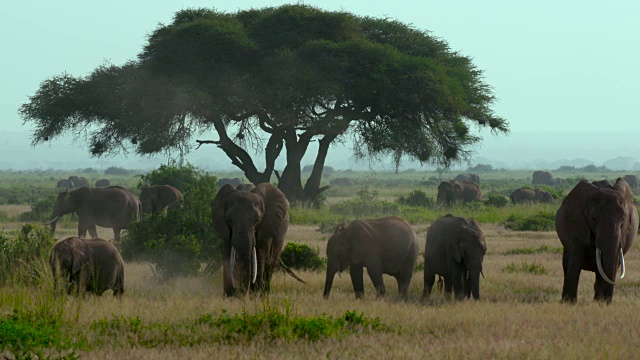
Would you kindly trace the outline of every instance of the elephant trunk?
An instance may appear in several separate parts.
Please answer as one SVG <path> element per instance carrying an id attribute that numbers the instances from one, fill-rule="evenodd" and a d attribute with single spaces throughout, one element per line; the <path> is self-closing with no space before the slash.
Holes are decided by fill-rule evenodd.
<path id="1" fill-rule="evenodd" d="M 596 260 L 597 268 L 598 272 L 605 282 L 611 285 L 615 285 L 615 274 L 617 269 L 617 264 L 614 266 L 613 271 L 610 271 L 612 275 L 613 280 L 607 275 L 603 266 L 603 259 L 602 252 L 600 248 L 596 248 Z M 623 278 L 625 274 L 625 268 L 624 255 L 622 250 L 620 247 L 618 254 L 620 262 L 621 268 L 621 273 L 620 278 Z M 609 263 L 614 263 L 615 265 L 615 260 L 610 260 Z"/>
<path id="2" fill-rule="evenodd" d="M 476 300 L 480 299 L 479 298 L 479 282 L 481 271 L 482 270 L 477 270 L 475 271 L 469 271 L 469 281 L 471 296 Z"/>
<path id="3" fill-rule="evenodd" d="M 230 263 L 231 283 L 234 288 L 240 288 L 243 290 L 247 290 L 251 283 L 255 283 L 257 276 L 257 257 L 255 245 L 255 238 L 251 233 L 243 232 L 245 233 L 234 232 L 234 238 L 232 241 Z M 239 278 L 235 276 L 239 274 Z M 239 283 L 235 281 L 239 279 Z"/>
<path id="4" fill-rule="evenodd" d="M 48 225 L 50 225 L 52 233 L 55 233 L 57 222 L 59 218 L 59 216 L 54 216 L 54 218 L 53 219 L 48 221 L 43 224 Z"/>
<path id="5" fill-rule="evenodd" d="M 333 281 L 338 268 L 338 267 L 331 263 L 329 263 L 327 267 L 326 277 L 324 290 L 323 297 L 326 299 L 328 299 L 332 286 Z"/>

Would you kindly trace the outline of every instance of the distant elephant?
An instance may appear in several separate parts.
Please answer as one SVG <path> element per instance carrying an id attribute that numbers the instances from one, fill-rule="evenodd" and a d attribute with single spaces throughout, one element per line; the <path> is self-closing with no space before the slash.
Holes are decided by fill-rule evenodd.
<path id="1" fill-rule="evenodd" d="M 81 187 L 81 182 L 80 177 L 72 175 L 68 177 L 68 181 L 69 180 L 75 185 L 72 187 Z"/>
<path id="2" fill-rule="evenodd" d="M 469 181 L 474 182 L 479 185 L 480 184 L 480 180 L 479 175 L 471 173 L 466 173 L 468 174 L 460 174 L 455 177 L 454 180 L 461 181 Z"/>
<path id="3" fill-rule="evenodd" d="M 364 294 L 363 270 L 365 266 L 379 297 L 385 295 L 386 289 L 383 280 L 383 274 L 387 274 L 396 278 L 398 285 L 398 292 L 406 301 L 408 294 L 408 290 L 413 274 L 419 251 L 419 246 L 414 232 L 409 224 L 397 217 L 386 217 L 381 219 L 367 220 L 354 220 L 346 227 L 340 223 L 328 241 L 326 251 L 328 260 L 324 293 L 324 299 L 328 298 L 331 290 L 334 277 L 336 273 L 350 267 L 350 274 L 356 299 L 362 298 Z"/>
<path id="4" fill-rule="evenodd" d="M 223 186 L 218 192 L 212 203 L 213 228 L 222 240 L 223 246 L 223 285 L 226 296 L 232 296 L 237 293 L 246 293 L 250 287 L 253 291 L 269 292 L 273 270 L 279 261 L 279 257 L 284 245 L 284 239 L 289 223 L 289 203 L 285 195 L 276 187 L 269 183 L 259 183 L 250 191 L 240 191 L 230 184 Z"/>
<path id="5" fill-rule="evenodd" d="M 78 293 L 90 292 L 99 295 L 110 288 L 115 296 L 120 296 L 124 291 L 124 262 L 116 247 L 108 241 L 99 238 L 89 239 L 83 239 L 76 237 L 70 237 L 59 242 L 53 246 L 49 261 L 57 286 L 58 276 L 56 271 L 60 270 L 60 278 L 69 284 L 68 291 L 70 295 L 74 290 Z"/>
<path id="6" fill-rule="evenodd" d="M 95 187 L 99 187 L 101 188 L 108 187 L 111 185 L 109 180 L 107 179 L 100 179 L 95 182 Z"/>
<path id="7" fill-rule="evenodd" d="M 53 211 L 54 218 L 46 223 L 51 225 L 52 232 L 55 232 L 57 221 L 59 217 L 72 212 L 76 212 L 78 219 L 78 237 L 85 237 L 88 230 L 93 238 L 98 237 L 95 225 L 104 227 L 113 228 L 115 241 L 120 241 L 120 229 L 127 229 L 133 220 L 140 220 L 141 205 L 137 197 L 130 190 L 116 186 L 106 188 L 91 188 L 83 187 L 72 191 L 68 190 L 59 193 Z"/>
<path id="8" fill-rule="evenodd" d="M 535 185 L 554 185 L 555 183 L 553 177 L 550 172 L 544 171 L 536 171 L 533 173 L 532 180 L 532 184 Z"/>
<path id="9" fill-rule="evenodd" d="M 594 299 L 610 303 L 612 299 L 617 269 L 621 265 L 621 279 L 625 274 L 624 255 L 630 248 L 638 230 L 638 213 L 633 201 L 633 196 L 630 188 L 624 179 L 619 178 L 612 188 L 600 188 L 584 180 L 578 183 L 566 196 L 556 215 L 555 224 L 558 236 L 564 248 L 563 257 L 564 284 L 562 294 L 562 300 L 568 302 L 576 302 L 579 278 L 581 270 L 596 271 Z"/>
<path id="10" fill-rule="evenodd" d="M 538 202 L 543 203 L 549 203 L 553 202 L 553 196 L 549 192 L 539 189 L 532 189 L 523 187 L 515 190 L 511 193 L 510 198 L 513 204 L 524 203 L 534 203 Z"/>
<path id="11" fill-rule="evenodd" d="M 625 175 L 623 178 L 628 184 L 631 189 L 635 189 L 638 188 L 638 180 L 636 176 L 637 175 Z"/>
<path id="12" fill-rule="evenodd" d="M 448 180 L 450 181 L 441 182 L 438 187 L 437 202 L 440 205 L 450 206 L 459 203 L 465 203 L 480 200 L 482 194 L 479 186 L 476 182 L 464 181 Z"/>
<path id="13" fill-rule="evenodd" d="M 74 184 L 71 180 L 67 179 L 62 179 L 57 182 L 57 188 L 68 188 L 66 189 L 74 188 Z"/>
<path id="14" fill-rule="evenodd" d="M 468 298 L 472 295 L 474 299 L 479 299 L 479 279 L 482 272 L 483 259 L 487 249 L 483 233 L 480 227 L 474 220 L 448 214 L 434 221 L 427 232 L 425 248 L 424 283 L 423 299 L 428 298 L 435 281 L 435 274 L 444 277 L 445 295 L 450 296 L 453 287 L 456 299 Z"/>
<path id="15" fill-rule="evenodd" d="M 171 210 L 180 205 L 183 201 L 183 194 L 176 188 L 169 185 L 152 185 L 154 186 L 144 185 L 141 189 L 140 200 L 142 208 L 142 214 L 155 214 L 164 213 L 166 209 Z"/>
<path id="16" fill-rule="evenodd" d="M 604 179 L 603 180 L 595 181 L 592 182 L 592 184 L 598 187 L 603 188 L 609 188 L 609 189 L 613 188 L 613 186 L 608 180 Z"/>
<path id="17" fill-rule="evenodd" d="M 355 184 L 354 180 L 349 178 L 335 178 L 330 181 L 330 184 L 333 185 L 347 186 L 351 186 Z"/>
<path id="18" fill-rule="evenodd" d="M 217 185 L 220 190 L 224 185 L 229 184 L 235 187 L 241 184 L 243 184 L 243 180 L 239 178 L 222 178 L 217 181 Z"/>

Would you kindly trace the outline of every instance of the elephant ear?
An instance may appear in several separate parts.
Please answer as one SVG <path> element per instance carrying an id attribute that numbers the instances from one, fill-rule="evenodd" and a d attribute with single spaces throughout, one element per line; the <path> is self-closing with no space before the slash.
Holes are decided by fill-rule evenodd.
<path id="1" fill-rule="evenodd" d="M 227 184 L 220 189 L 217 194 L 212 203 L 212 215 L 213 225 L 214 229 L 218 235 L 222 239 L 228 239 L 230 236 L 230 231 L 225 218 L 225 211 L 227 200 L 231 194 L 235 193 L 236 189 L 231 185 Z"/>
<path id="2" fill-rule="evenodd" d="M 622 178 L 618 178 L 614 186 L 613 185 L 614 190 L 618 191 L 622 194 L 623 194 L 625 200 L 629 199 L 633 199 L 633 194 L 631 189 L 628 183 Z"/>
<path id="3" fill-rule="evenodd" d="M 562 238 L 563 234 L 566 236 L 566 240 L 573 238 L 585 244 L 589 244 L 591 237 L 591 230 L 588 222 L 586 213 L 589 209 L 589 199 L 598 188 L 585 180 L 581 180 L 566 196 L 556 216 L 556 228 L 560 227 L 563 233 L 558 235 Z"/>
<path id="4" fill-rule="evenodd" d="M 344 224 L 345 223 L 338 223 L 334 231 L 334 234 L 336 234 L 343 231 L 345 227 Z"/>
<path id="5" fill-rule="evenodd" d="M 86 263 L 87 265 L 87 247 L 85 243 L 81 239 L 77 238 L 73 238 L 71 245 L 71 251 L 73 259 L 72 263 L 71 274 L 75 274 L 79 272 Z"/>
<path id="6" fill-rule="evenodd" d="M 450 243 L 450 249 L 449 247 L 450 252 L 450 256 L 454 259 L 456 263 L 460 263 L 462 261 L 462 257 L 460 249 L 458 244 L 457 241 L 455 241 Z"/>

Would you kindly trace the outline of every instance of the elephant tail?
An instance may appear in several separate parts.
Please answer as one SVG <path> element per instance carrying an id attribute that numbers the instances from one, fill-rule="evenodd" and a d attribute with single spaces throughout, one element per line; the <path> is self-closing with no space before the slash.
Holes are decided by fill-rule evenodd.
<path id="1" fill-rule="evenodd" d="M 281 265 L 288 274 L 298 281 L 302 283 L 306 284 L 306 282 L 297 276 L 282 260 L 281 258 L 280 261 L 279 259 Z"/>
<path id="2" fill-rule="evenodd" d="M 444 281 L 442 277 L 443 276 L 438 275 L 437 286 L 438 293 L 439 292 L 443 292 L 442 291 L 444 285 Z"/>

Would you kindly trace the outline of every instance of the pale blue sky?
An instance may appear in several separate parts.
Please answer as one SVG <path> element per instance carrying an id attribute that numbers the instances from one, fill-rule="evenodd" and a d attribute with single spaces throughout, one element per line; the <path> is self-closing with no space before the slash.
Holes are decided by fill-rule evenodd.
<path id="1" fill-rule="evenodd" d="M 610 2 L 578 1 L 541 1 L 533 2 L 478 0 L 440 1 L 354 1 L 319 0 L 304 2 L 327 10 L 344 10 L 360 15 L 387 16 L 429 31 L 447 41 L 453 49 L 474 58 L 474 63 L 485 72 L 486 82 L 493 86 L 498 100 L 494 107 L 497 114 L 507 119 L 514 133 L 539 131 L 562 132 L 634 132 L 639 116 L 637 111 L 640 93 L 640 48 L 637 44 L 640 37 L 640 2 L 629 0 Z M 168 23 L 177 9 L 193 7 L 215 7 L 220 10 L 232 11 L 291 3 L 284 1 L 127 1 L 117 0 L 108 2 L 24 0 L 4 3 L 0 16 L 0 31 L 2 43 L 0 94 L 0 131 L 27 131 L 17 113 L 18 107 L 34 93 L 43 79 L 65 72 L 78 76 L 85 75 L 106 60 L 118 65 L 135 57 L 141 50 L 147 35 L 161 22 Z M 615 142 L 615 136 L 606 140 Z"/>

